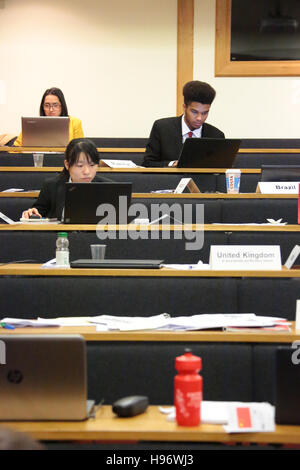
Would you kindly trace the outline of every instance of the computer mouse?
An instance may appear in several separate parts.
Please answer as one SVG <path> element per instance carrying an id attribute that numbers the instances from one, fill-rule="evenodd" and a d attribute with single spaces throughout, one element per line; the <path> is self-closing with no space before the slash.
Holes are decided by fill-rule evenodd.
<path id="1" fill-rule="evenodd" d="M 144 396 L 130 396 L 119 399 L 112 405 L 112 411 L 120 417 L 130 417 L 135 416 L 144 412 L 147 408 L 149 404 L 148 397 Z"/>
<path id="2" fill-rule="evenodd" d="M 40 219 L 42 218 L 38 215 L 33 214 L 29 216 L 29 219 L 33 220 L 34 219 Z"/>

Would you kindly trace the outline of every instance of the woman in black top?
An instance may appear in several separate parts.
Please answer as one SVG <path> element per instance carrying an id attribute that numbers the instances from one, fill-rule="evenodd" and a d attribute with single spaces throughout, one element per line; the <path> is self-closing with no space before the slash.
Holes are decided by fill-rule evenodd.
<path id="1" fill-rule="evenodd" d="M 96 175 L 99 164 L 99 155 L 96 147 L 93 142 L 87 139 L 73 139 L 68 145 L 65 152 L 64 168 L 60 174 L 54 177 L 45 180 L 43 184 L 38 198 L 34 203 L 33 207 L 23 212 L 22 217 L 26 219 L 33 215 L 43 217 L 61 219 L 65 200 L 65 183 L 70 182 L 79 183 L 100 182 L 109 182 L 110 180 Z"/>

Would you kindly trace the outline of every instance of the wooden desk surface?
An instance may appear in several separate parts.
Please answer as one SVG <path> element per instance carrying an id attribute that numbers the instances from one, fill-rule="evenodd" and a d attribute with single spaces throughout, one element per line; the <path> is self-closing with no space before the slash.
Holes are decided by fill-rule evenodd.
<path id="1" fill-rule="evenodd" d="M 132 224 L 128 225 L 109 225 L 101 226 L 90 224 L 81 225 L 79 224 L 66 224 L 28 223 L 4 224 L 4 223 L 0 225 L 0 231 L 83 231 L 94 231 L 98 230 L 111 231 L 119 231 L 123 230 L 134 231 L 176 231 L 185 231 L 189 230 L 198 231 L 213 231 L 222 232 L 226 231 L 235 232 L 247 232 L 251 231 L 258 232 L 300 232 L 300 225 L 286 225 L 242 224 L 203 224 L 167 225 L 136 225 Z"/>
<path id="2" fill-rule="evenodd" d="M 153 174 L 158 173 L 175 174 L 196 173 L 194 174 L 201 173 L 207 174 L 216 173 L 225 173 L 227 168 L 178 168 L 170 167 L 148 168 L 141 167 L 135 168 L 119 168 L 99 167 L 97 172 L 106 173 L 149 173 Z M 47 172 L 52 173 L 62 172 L 62 167 L 28 167 L 0 166 L 0 172 L 29 172 L 33 173 L 34 172 L 40 173 Z M 262 169 L 251 169 L 241 169 L 241 173 L 260 174 Z"/>
<path id="3" fill-rule="evenodd" d="M 98 410 L 95 418 L 82 422 L 2 422 L 2 426 L 27 433 L 37 440 L 56 440 L 60 441 L 77 440 L 125 441 L 129 442 L 138 441 L 158 441 L 169 442 L 173 441 L 208 442 L 226 442 L 231 443 L 238 442 L 292 444 L 300 444 L 300 426 L 276 426 L 275 432 L 253 433 L 241 433 L 229 434 L 225 432 L 222 425 L 204 424 L 194 427 L 185 427 L 179 426 L 174 422 L 167 422 L 165 415 L 160 412 L 157 406 L 149 406 L 144 414 L 130 418 L 119 418 L 113 414 L 111 406 L 104 406 Z"/>
<path id="4" fill-rule="evenodd" d="M 0 152 L 7 152 L 12 154 L 16 153 L 49 152 L 58 153 L 62 153 L 65 151 L 65 147 L 20 147 L 2 146 L 0 148 Z M 255 154 L 260 153 L 296 153 L 294 154 L 300 153 L 300 148 L 240 148 L 237 153 L 251 153 Z M 100 147 L 97 148 L 98 152 L 109 153 L 145 153 L 145 147 Z"/>
<path id="5" fill-rule="evenodd" d="M 250 193 L 226 194 L 228 193 L 182 193 L 178 194 L 170 193 L 132 193 L 132 198 L 134 199 L 138 198 L 159 199 L 187 199 L 185 200 L 194 199 L 227 199 L 231 200 L 242 199 L 249 199 L 253 200 L 262 199 L 298 199 L 298 194 L 272 194 Z M 35 191 L 6 192 L 0 192 L 0 198 L 34 198 L 38 197 L 40 191 Z"/>
<path id="6" fill-rule="evenodd" d="M 224 271 L 208 270 L 179 270 L 167 268 L 153 269 L 122 269 L 108 268 L 104 269 L 92 268 L 42 268 L 42 264 L 25 264 L 27 263 L 17 264 L 12 263 L 0 265 L 0 275 L 5 276 L 66 276 L 86 276 L 123 277 L 166 277 L 170 278 L 179 277 L 236 277 L 275 278 L 300 278 L 300 269 L 287 269 L 283 266 L 281 270 L 261 270 L 257 271 L 245 270 L 228 270 Z"/>
<path id="7" fill-rule="evenodd" d="M 274 331 L 259 329 L 242 329 L 238 331 L 205 330 L 182 332 L 178 331 L 174 332 L 148 330 L 140 331 L 114 331 L 102 332 L 96 331 L 96 326 L 61 327 L 39 328 L 34 327 L 18 328 L 11 330 L 0 329 L 0 334 L 11 335 L 39 335 L 44 334 L 57 335 L 80 334 L 86 341 L 101 342 L 196 342 L 241 343 L 292 343 L 295 341 L 300 341 L 300 330 L 295 330 L 295 322 L 291 322 L 291 327 L 290 331 Z"/>

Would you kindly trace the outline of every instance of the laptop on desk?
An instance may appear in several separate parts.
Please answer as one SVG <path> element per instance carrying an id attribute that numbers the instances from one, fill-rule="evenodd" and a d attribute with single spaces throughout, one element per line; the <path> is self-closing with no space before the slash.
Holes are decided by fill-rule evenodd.
<path id="1" fill-rule="evenodd" d="M 184 142 L 180 156 L 178 161 L 177 168 L 232 168 L 235 158 L 241 143 L 241 139 L 224 139 L 202 138 L 188 138 Z"/>
<path id="2" fill-rule="evenodd" d="M 0 388 L 1 392 L 0 409 L 0 421 L 54 421 L 65 420 L 80 421 L 88 418 L 95 402 L 87 401 L 87 381 L 86 348 L 84 339 L 79 335 L 32 335 L 0 335 Z"/>
<path id="3" fill-rule="evenodd" d="M 158 269 L 165 260 L 155 260 L 127 259 L 105 259 L 101 260 L 87 259 L 78 259 L 70 263 L 71 268 L 110 268 L 145 269 Z"/>
<path id="4" fill-rule="evenodd" d="M 63 222 L 67 224 L 96 224 L 100 223 L 113 225 L 124 224 L 128 224 L 130 221 L 128 217 L 128 209 L 131 202 L 132 187 L 132 183 L 106 182 L 93 182 L 91 183 L 66 183 L 65 205 Z"/>
<path id="5" fill-rule="evenodd" d="M 22 123 L 22 142 L 23 146 L 40 147 L 65 147 L 69 141 L 69 117 L 55 117 L 43 116 L 41 117 L 22 117 L 21 121 Z"/>

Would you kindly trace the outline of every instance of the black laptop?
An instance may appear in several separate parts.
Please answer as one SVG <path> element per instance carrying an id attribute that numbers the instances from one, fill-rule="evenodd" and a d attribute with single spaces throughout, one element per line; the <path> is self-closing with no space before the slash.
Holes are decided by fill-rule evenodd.
<path id="1" fill-rule="evenodd" d="M 91 183 L 66 183 L 65 206 L 63 219 L 63 223 L 70 224 L 105 224 L 114 225 L 127 224 L 130 222 L 128 218 L 128 209 L 131 203 L 132 183 L 126 182 L 93 182 Z"/>
<path id="2" fill-rule="evenodd" d="M 294 425 L 300 425 L 300 348 L 300 344 L 295 348 L 288 346 L 278 346 L 276 351 L 275 368 L 275 421 L 277 424 Z"/>
<path id="3" fill-rule="evenodd" d="M 144 259 L 104 259 L 100 260 L 90 259 L 78 259 L 70 263 L 71 268 L 116 268 L 139 269 L 156 269 L 160 268 L 164 260 Z"/>
<path id="4" fill-rule="evenodd" d="M 202 138 L 189 138 L 185 140 L 178 162 L 177 167 L 180 168 L 232 168 L 235 158 L 241 143 L 241 139 L 224 139 Z"/>

